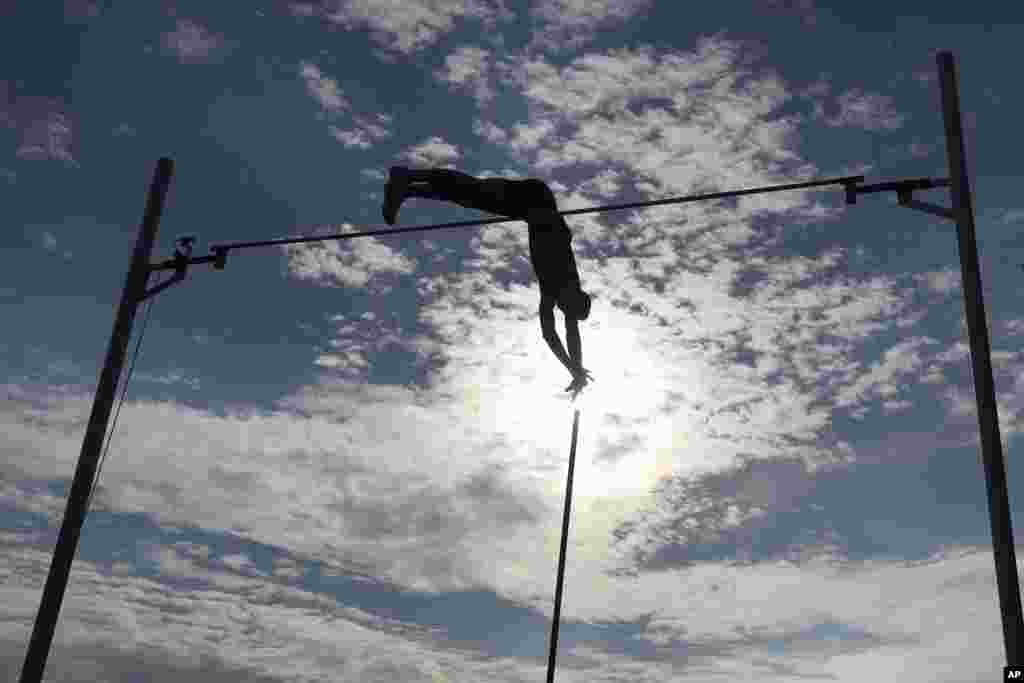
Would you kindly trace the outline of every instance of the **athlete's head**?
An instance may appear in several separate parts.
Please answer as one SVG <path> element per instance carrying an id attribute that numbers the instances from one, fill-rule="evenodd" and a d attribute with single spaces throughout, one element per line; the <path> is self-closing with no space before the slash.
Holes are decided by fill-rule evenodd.
<path id="1" fill-rule="evenodd" d="M 579 320 L 586 320 L 589 316 L 591 305 L 591 299 L 590 295 L 583 291 L 579 284 L 569 286 L 562 290 L 559 302 L 559 306 L 565 314 Z"/>

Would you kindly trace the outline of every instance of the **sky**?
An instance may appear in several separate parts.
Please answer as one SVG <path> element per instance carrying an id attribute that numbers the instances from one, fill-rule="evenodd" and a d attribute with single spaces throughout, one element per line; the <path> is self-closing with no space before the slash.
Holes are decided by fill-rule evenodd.
<path id="1" fill-rule="evenodd" d="M 581 325 L 584 364 L 596 379 L 573 404 L 563 391 L 571 378 L 542 341 L 524 222 L 233 251 L 223 272 L 202 264 L 138 309 L 122 383 L 142 337 L 86 519 L 47 665 L 47 681 L 385 681 L 437 683 L 543 681 L 546 671 L 573 412 L 581 411 L 555 678 L 560 682 L 807 681 L 989 682 L 1001 673 L 1004 654 L 955 224 L 874 193 L 847 207 L 839 187 L 567 217 L 583 287 L 594 297 L 591 317 Z M 935 52 L 955 54 L 1012 519 L 1022 524 L 1020 434 L 1024 424 L 1022 177 L 1013 160 L 1022 101 L 1017 70 L 1003 55 L 1020 36 L 1024 8 L 1009 2 L 900 2 L 898 13 L 865 3 L 783 0 L 683 3 L 648 0 L 337 0 L 236 3 L 64 1 L 0 6 L 0 204 L 3 208 L 0 374 L 0 678 L 14 680 L 25 656 L 157 158 L 176 162 L 152 260 L 170 258 L 178 236 L 197 235 L 196 256 L 213 244 L 382 229 L 383 186 L 389 166 L 449 167 L 480 177 L 543 178 L 564 210 L 860 174 L 869 182 L 948 176 Z M 441 202 L 414 198 L 401 207 L 399 227 L 491 217 Z M 949 207 L 949 191 L 936 188 L 914 198 Z"/>

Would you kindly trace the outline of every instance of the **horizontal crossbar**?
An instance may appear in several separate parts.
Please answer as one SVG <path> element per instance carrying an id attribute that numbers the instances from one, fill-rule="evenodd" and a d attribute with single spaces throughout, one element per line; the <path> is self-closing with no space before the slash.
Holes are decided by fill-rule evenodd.
<path id="1" fill-rule="evenodd" d="M 150 271 L 173 269 L 181 271 L 185 266 L 212 263 L 216 269 L 224 269 L 228 250 L 349 239 L 360 237 L 377 237 L 450 228 L 476 226 L 523 220 L 502 216 L 496 218 L 482 219 L 400 228 L 283 239 L 217 244 L 210 246 L 211 256 L 192 258 L 178 258 L 151 265 Z M 864 176 L 858 175 L 721 192 L 699 194 L 665 199 L 621 204 L 597 206 L 557 212 L 563 216 L 692 202 L 831 185 L 845 185 L 848 196 L 856 192 L 858 184 L 864 182 Z"/>
<path id="2" fill-rule="evenodd" d="M 864 181 L 864 176 L 849 176 L 839 178 L 825 179 L 799 183 L 713 193 L 625 204 L 600 206 L 558 212 L 563 216 L 699 201 L 828 185 L 859 183 Z M 516 218 L 501 217 L 497 218 L 439 224 L 353 233 L 344 233 L 332 235 L 210 245 L 211 252 L 254 247 L 282 245 L 336 239 L 347 239 L 370 236 L 375 237 L 448 228 L 482 225 L 521 220 Z"/>

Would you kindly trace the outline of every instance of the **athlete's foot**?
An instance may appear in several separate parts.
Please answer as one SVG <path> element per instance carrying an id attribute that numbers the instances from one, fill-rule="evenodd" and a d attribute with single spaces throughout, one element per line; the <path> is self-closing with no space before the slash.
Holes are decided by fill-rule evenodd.
<path id="1" fill-rule="evenodd" d="M 389 177 L 386 184 L 384 201 L 382 207 L 382 213 L 385 220 L 389 225 L 394 225 L 400 205 L 406 197 L 406 193 L 409 183 L 409 170 L 400 166 L 394 166 L 389 169 Z"/>

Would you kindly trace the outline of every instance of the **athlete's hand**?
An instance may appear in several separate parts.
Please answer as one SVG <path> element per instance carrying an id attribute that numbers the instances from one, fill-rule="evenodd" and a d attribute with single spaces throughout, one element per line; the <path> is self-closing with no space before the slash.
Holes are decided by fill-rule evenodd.
<path id="1" fill-rule="evenodd" d="M 581 382 L 585 385 L 589 381 L 593 381 L 593 377 L 590 371 L 580 366 L 573 372 L 574 382 Z"/>
<path id="2" fill-rule="evenodd" d="M 573 401 L 577 397 L 584 387 L 586 383 L 586 380 L 579 381 L 574 379 L 572 383 L 566 388 L 566 393 L 571 393 Z"/>
<path id="3" fill-rule="evenodd" d="M 574 374 L 573 380 L 565 391 L 572 394 L 573 401 L 582 390 L 593 378 L 589 371 L 583 368 L 579 368 Z"/>

